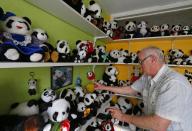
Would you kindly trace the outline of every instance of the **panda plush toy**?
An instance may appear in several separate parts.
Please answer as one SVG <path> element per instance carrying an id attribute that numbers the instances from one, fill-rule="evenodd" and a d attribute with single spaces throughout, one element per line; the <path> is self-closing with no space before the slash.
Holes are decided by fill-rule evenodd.
<path id="1" fill-rule="evenodd" d="M 49 118 L 52 122 L 61 122 L 67 119 L 69 115 L 70 107 L 70 106 L 69 102 L 64 99 L 57 99 L 53 101 L 51 106 L 49 106 L 47 110 Z"/>
<path id="2" fill-rule="evenodd" d="M 184 35 L 189 35 L 190 31 L 190 26 L 186 25 L 187 26 L 183 26 L 182 29 L 181 34 Z"/>
<path id="3" fill-rule="evenodd" d="M 139 38 L 144 37 L 148 37 L 149 36 L 149 32 L 148 25 L 146 21 L 140 21 L 137 26 L 137 30 L 136 37 Z"/>
<path id="4" fill-rule="evenodd" d="M 93 0 L 92 0 L 89 2 L 88 9 L 89 10 L 92 12 L 93 12 L 94 16 L 92 17 L 96 18 L 100 18 L 101 17 L 101 13 L 102 11 L 100 5 Z"/>
<path id="5" fill-rule="evenodd" d="M 150 37 L 156 37 L 161 36 L 160 27 L 157 25 L 153 25 L 150 29 Z"/>
<path id="6" fill-rule="evenodd" d="M 163 24 L 160 26 L 161 36 L 169 36 L 170 34 L 170 29 L 168 28 L 170 28 L 169 24 Z"/>
<path id="7" fill-rule="evenodd" d="M 187 70 L 185 70 L 184 75 L 188 80 L 190 83 L 191 85 L 192 83 L 192 72 L 191 72 Z"/>
<path id="8" fill-rule="evenodd" d="M 135 38 L 136 36 L 135 37 L 137 29 L 136 22 L 137 21 L 127 21 L 124 27 L 125 28 L 124 37 L 126 39 L 131 38 Z"/>
<path id="9" fill-rule="evenodd" d="M 179 25 L 172 25 L 171 31 L 171 35 L 174 36 L 181 35 L 182 28 L 181 25 L 177 24 Z"/>
<path id="10" fill-rule="evenodd" d="M 32 36 L 32 43 L 37 45 L 41 47 L 44 51 L 44 61 L 46 62 L 51 60 L 51 54 L 54 50 L 54 48 L 49 42 L 48 44 L 48 39 L 49 37 L 46 31 L 42 29 L 38 28 L 34 29 L 33 29 L 31 36 Z"/>
<path id="11" fill-rule="evenodd" d="M 32 40 L 31 35 L 31 22 L 29 18 L 27 17 L 21 17 L 13 15 L 11 16 L 10 16 L 3 21 L 3 44 L 1 44 L 0 48 L 0 52 L 1 58 L 0 56 L 0 61 L 15 61 L 34 62 L 38 62 L 43 60 L 43 57 L 44 53 L 42 48 L 33 44 L 31 40 Z"/>
<path id="12" fill-rule="evenodd" d="M 116 67 L 111 65 L 109 66 L 107 66 L 103 75 L 103 81 L 107 83 L 107 86 L 117 86 L 118 85 L 118 81 L 117 77 L 118 71 Z"/>
<path id="13" fill-rule="evenodd" d="M 11 105 L 11 109 L 9 113 L 9 114 L 14 115 L 25 116 L 29 116 L 39 114 L 39 108 L 38 101 L 33 99 L 30 100 L 22 103 L 15 103 Z"/>
<path id="14" fill-rule="evenodd" d="M 56 61 L 61 62 L 70 62 L 71 61 L 70 48 L 68 42 L 64 40 L 58 40 L 56 46 L 56 50 L 58 53 L 58 60 Z"/>

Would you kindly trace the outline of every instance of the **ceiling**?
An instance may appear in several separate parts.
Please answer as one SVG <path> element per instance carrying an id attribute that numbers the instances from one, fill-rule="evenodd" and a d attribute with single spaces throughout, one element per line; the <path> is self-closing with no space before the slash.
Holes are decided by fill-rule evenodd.
<path id="1" fill-rule="evenodd" d="M 172 12 L 176 12 L 186 10 L 191 10 L 190 12 L 192 12 L 192 4 L 192 0 L 97 0 L 101 7 L 105 10 L 111 15 L 112 19 L 117 20 L 121 20 L 137 18 L 141 17 L 154 15 L 158 14 L 162 14 Z M 192 14 L 192 13 L 190 13 L 191 16 Z"/>

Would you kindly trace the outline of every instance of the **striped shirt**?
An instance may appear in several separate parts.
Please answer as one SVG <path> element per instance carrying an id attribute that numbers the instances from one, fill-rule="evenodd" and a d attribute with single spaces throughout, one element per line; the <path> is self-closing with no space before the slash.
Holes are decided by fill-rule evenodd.
<path id="1" fill-rule="evenodd" d="M 142 75 L 142 77 L 130 86 L 133 88 L 133 89 L 141 93 L 143 97 L 144 105 L 145 103 L 145 108 L 144 110 L 145 114 L 151 115 L 155 114 L 161 117 L 172 121 L 167 130 L 168 131 L 192 131 L 192 89 L 191 85 L 188 81 L 184 76 L 169 68 L 168 66 L 164 65 L 159 71 L 154 78 L 152 78 L 146 75 Z"/>

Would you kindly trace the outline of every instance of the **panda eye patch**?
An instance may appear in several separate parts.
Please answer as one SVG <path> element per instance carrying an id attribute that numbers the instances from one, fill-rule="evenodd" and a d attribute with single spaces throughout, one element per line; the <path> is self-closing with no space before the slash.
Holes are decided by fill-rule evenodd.
<path id="1" fill-rule="evenodd" d="M 63 115 L 65 115 L 65 112 L 62 112 Z"/>
<path id="2" fill-rule="evenodd" d="M 64 43 L 62 43 L 58 46 L 61 48 L 65 47 L 64 46 Z"/>

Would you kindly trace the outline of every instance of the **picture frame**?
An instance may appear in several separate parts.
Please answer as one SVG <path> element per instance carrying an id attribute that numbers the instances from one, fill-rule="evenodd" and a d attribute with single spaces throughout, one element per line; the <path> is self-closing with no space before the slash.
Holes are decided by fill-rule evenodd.
<path id="1" fill-rule="evenodd" d="M 55 90 L 69 85 L 72 84 L 73 78 L 73 67 L 71 66 L 63 66 L 59 67 L 52 67 L 51 70 L 51 89 Z"/>

